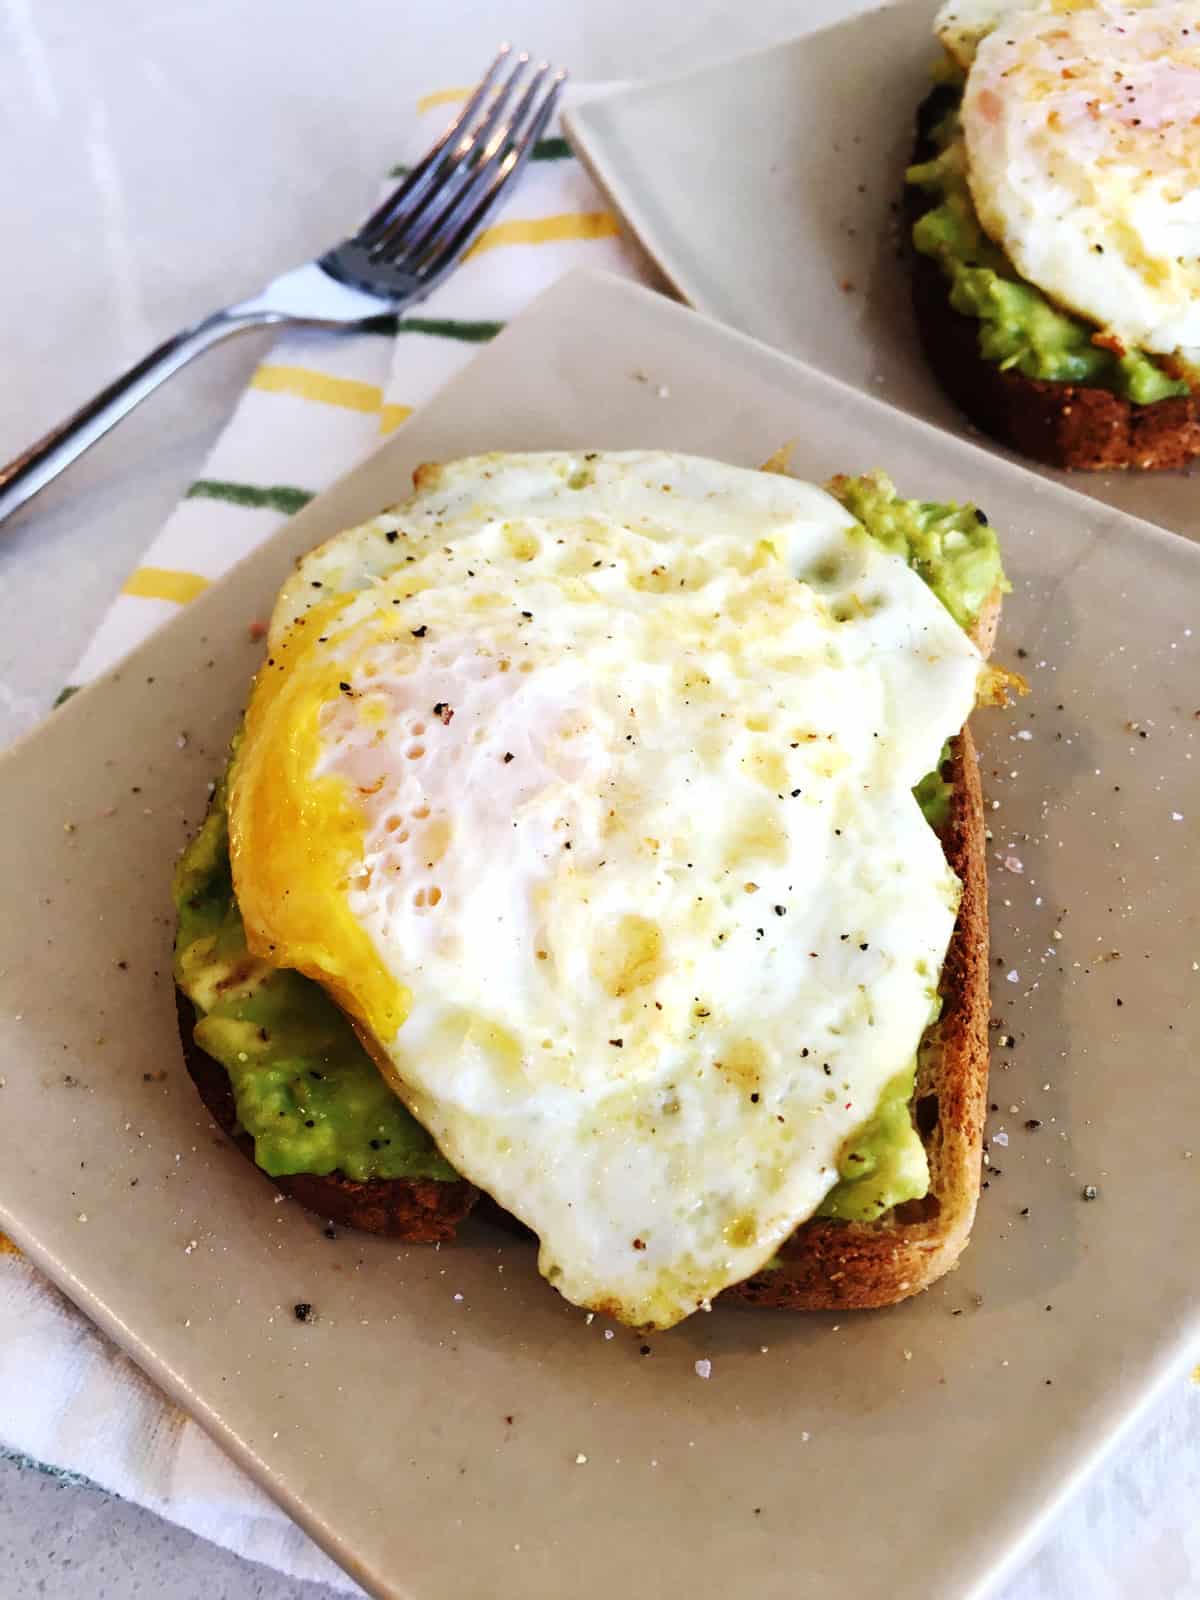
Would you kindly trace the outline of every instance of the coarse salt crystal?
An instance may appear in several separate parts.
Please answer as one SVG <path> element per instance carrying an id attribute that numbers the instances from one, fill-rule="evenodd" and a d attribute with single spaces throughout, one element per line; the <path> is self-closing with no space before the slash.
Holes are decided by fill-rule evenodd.
<path id="1" fill-rule="evenodd" d="M 575 1465 L 581 1465 L 586 1464 L 588 1459 L 587 1455 L 581 1452 L 578 1452 L 575 1458 Z"/>
<path id="2" fill-rule="evenodd" d="M 1013 969 L 1006 974 L 1006 980 L 1011 983 L 1017 983 L 1019 980 L 1019 975 L 1016 969 Z"/>
<path id="3" fill-rule="evenodd" d="M 1002 1130 L 995 1133 L 991 1136 L 991 1142 L 1002 1147 L 1007 1147 L 1009 1144 L 1009 1135 Z"/>
<path id="4" fill-rule="evenodd" d="M 694 1369 L 698 1377 L 706 1380 L 710 1377 L 712 1369 L 712 1364 L 710 1360 L 705 1358 L 697 1360 L 694 1365 Z"/>

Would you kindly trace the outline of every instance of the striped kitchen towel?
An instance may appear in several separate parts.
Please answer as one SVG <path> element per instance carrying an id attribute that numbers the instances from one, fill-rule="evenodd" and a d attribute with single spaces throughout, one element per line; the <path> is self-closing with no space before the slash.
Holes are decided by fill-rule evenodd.
<path id="1" fill-rule="evenodd" d="M 273 532 L 287 518 L 358 462 L 462 367 L 515 314 L 567 270 L 582 264 L 645 278 L 645 259 L 619 232 L 616 218 L 559 133 L 540 140 L 511 197 L 448 280 L 410 315 L 379 318 L 375 332 L 338 336 L 299 330 L 284 333 L 257 372 L 198 478 L 126 583 L 83 657 L 71 684 L 76 688 L 100 674 Z M 416 150 L 432 142 L 454 104 L 470 91 L 454 88 L 430 94 L 420 101 Z"/>
<path id="2" fill-rule="evenodd" d="M 290 515 L 356 464 L 466 363 L 509 319 L 564 272 L 581 263 L 644 278 L 645 261 L 620 235 L 615 218 L 555 127 L 536 148 L 510 199 L 447 282 L 411 315 L 380 319 L 374 332 L 340 336 L 295 331 L 283 334 L 256 373 L 203 470 L 123 588 L 79 664 L 72 688 L 98 676 L 267 537 Z M 0 1236 L 0 1453 L 61 1477 L 86 1480 L 143 1505 L 226 1547 L 299 1578 L 320 1578 L 350 1593 L 358 1588 L 54 1289 Z M 468 88 L 431 93 L 420 102 L 412 149 L 428 147 Z"/>

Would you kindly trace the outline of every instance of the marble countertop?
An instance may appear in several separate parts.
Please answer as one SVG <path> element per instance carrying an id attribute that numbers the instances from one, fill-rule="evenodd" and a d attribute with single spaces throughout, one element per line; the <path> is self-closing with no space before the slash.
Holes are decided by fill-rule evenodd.
<path id="1" fill-rule="evenodd" d="M 5 308 L 5 380 L 0 406 L 0 461 L 8 458 L 162 337 L 313 252 L 360 212 L 404 135 L 404 109 L 429 87 L 469 80 L 490 56 L 501 29 L 518 44 L 568 64 L 580 81 L 650 76 L 704 64 L 865 8 L 865 0 L 764 0 L 736 9 L 723 0 L 600 0 L 592 6 L 509 0 L 501 22 L 485 0 L 460 0 L 409 10 L 350 0 L 333 10 L 317 0 L 165 0 L 151 8 L 138 0 L 11 0 L 0 22 L 0 90 L 11 158 L 0 164 L 0 209 L 8 221 L 0 278 Z M 127 573 L 200 465 L 265 345 L 248 336 L 193 365 L 0 532 L 0 745 L 10 741 L 42 717 Z M 61 1600 L 253 1596 L 316 1600 L 334 1591 L 281 1578 L 96 1490 L 0 1458 L 0 1599 L 44 1593 Z M 1090 1595 L 1195 1595 L 1200 1579 L 1193 1504 L 1200 1454 L 1200 1403 L 1182 1382 L 1133 1430 L 1056 1526 L 1041 1554 L 1008 1584 L 1005 1600 L 1068 1600 L 1085 1572 Z"/>

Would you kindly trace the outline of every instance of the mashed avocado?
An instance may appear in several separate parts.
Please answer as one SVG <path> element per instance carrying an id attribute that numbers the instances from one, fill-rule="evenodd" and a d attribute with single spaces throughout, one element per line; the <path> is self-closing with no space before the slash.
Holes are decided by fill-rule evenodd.
<path id="1" fill-rule="evenodd" d="M 835 478 L 829 485 L 830 491 L 883 548 L 901 555 L 964 629 L 970 630 L 989 595 L 996 590 L 1007 593 L 1010 587 L 1003 574 L 998 542 L 985 514 L 973 507 L 923 502 L 901 499 L 886 474 L 878 472 L 864 476 Z"/>
<path id="2" fill-rule="evenodd" d="M 909 167 L 906 182 L 922 190 L 932 203 L 913 226 L 914 248 L 937 261 L 951 285 L 950 302 L 954 309 L 979 321 L 978 347 L 982 357 L 1030 378 L 1106 388 L 1140 405 L 1190 393 L 1188 385 L 1171 377 L 1149 354 L 1134 350 L 1122 354 L 1093 343 L 1096 326 L 1054 306 L 1038 288 L 1022 279 L 1006 256 L 984 232 L 978 220 L 967 183 L 965 150 L 958 113 L 959 93 L 946 84 L 942 87 L 950 106 L 929 135 L 938 153 L 929 161 Z"/>
<path id="3" fill-rule="evenodd" d="M 924 777 L 913 791 L 926 819 L 934 830 L 939 833 L 948 825 L 953 788 L 949 780 L 942 775 L 950 754 L 949 746 L 944 746 L 938 767 Z"/>
<path id="4" fill-rule="evenodd" d="M 174 979 L 198 1012 L 195 1039 L 229 1074 L 240 1125 L 254 1139 L 256 1164 L 271 1175 L 340 1173 L 352 1179 L 419 1177 L 450 1181 L 458 1175 L 387 1086 L 346 1018 L 318 984 L 296 972 L 274 968 L 249 953 L 234 893 L 229 859 L 225 782 L 216 787 L 205 822 L 178 862 L 174 891 L 178 917 Z M 1007 588 L 994 532 L 975 508 L 902 500 L 885 474 L 835 479 L 829 489 L 875 540 L 905 558 L 964 628 L 970 628 L 991 591 Z M 889 1082 L 875 1114 L 842 1149 L 839 1180 L 820 1207 L 823 1215 L 866 1220 L 928 1191 L 928 1168 L 909 1110 L 917 1063 Z M 923 780 L 915 792 L 931 825 L 939 828 L 947 817 L 950 787 L 938 771 Z M 931 1006 L 937 1011 L 936 985 L 930 983 Z"/>
<path id="5" fill-rule="evenodd" d="M 909 1103 L 914 1092 L 915 1065 L 895 1077 L 887 1085 L 874 1116 L 843 1149 L 838 1164 L 840 1178 L 818 1208 L 818 1214 L 848 1220 L 871 1221 L 903 1201 L 926 1195 L 930 1183 L 925 1147 L 912 1124 Z"/>

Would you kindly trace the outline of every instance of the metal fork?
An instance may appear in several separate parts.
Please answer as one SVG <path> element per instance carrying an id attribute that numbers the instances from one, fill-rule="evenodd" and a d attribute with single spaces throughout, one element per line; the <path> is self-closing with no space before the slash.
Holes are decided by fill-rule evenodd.
<path id="1" fill-rule="evenodd" d="M 355 329 L 386 312 L 397 312 L 427 296 L 460 260 L 548 124 L 568 75 L 544 62 L 527 74 L 530 57 L 504 46 L 454 121 L 400 184 L 353 235 L 314 260 L 279 277 L 255 297 L 216 312 L 164 342 L 38 442 L 0 470 L 0 522 L 38 492 L 168 378 L 199 353 L 227 337 L 268 324 L 296 323 L 331 329 Z"/>

